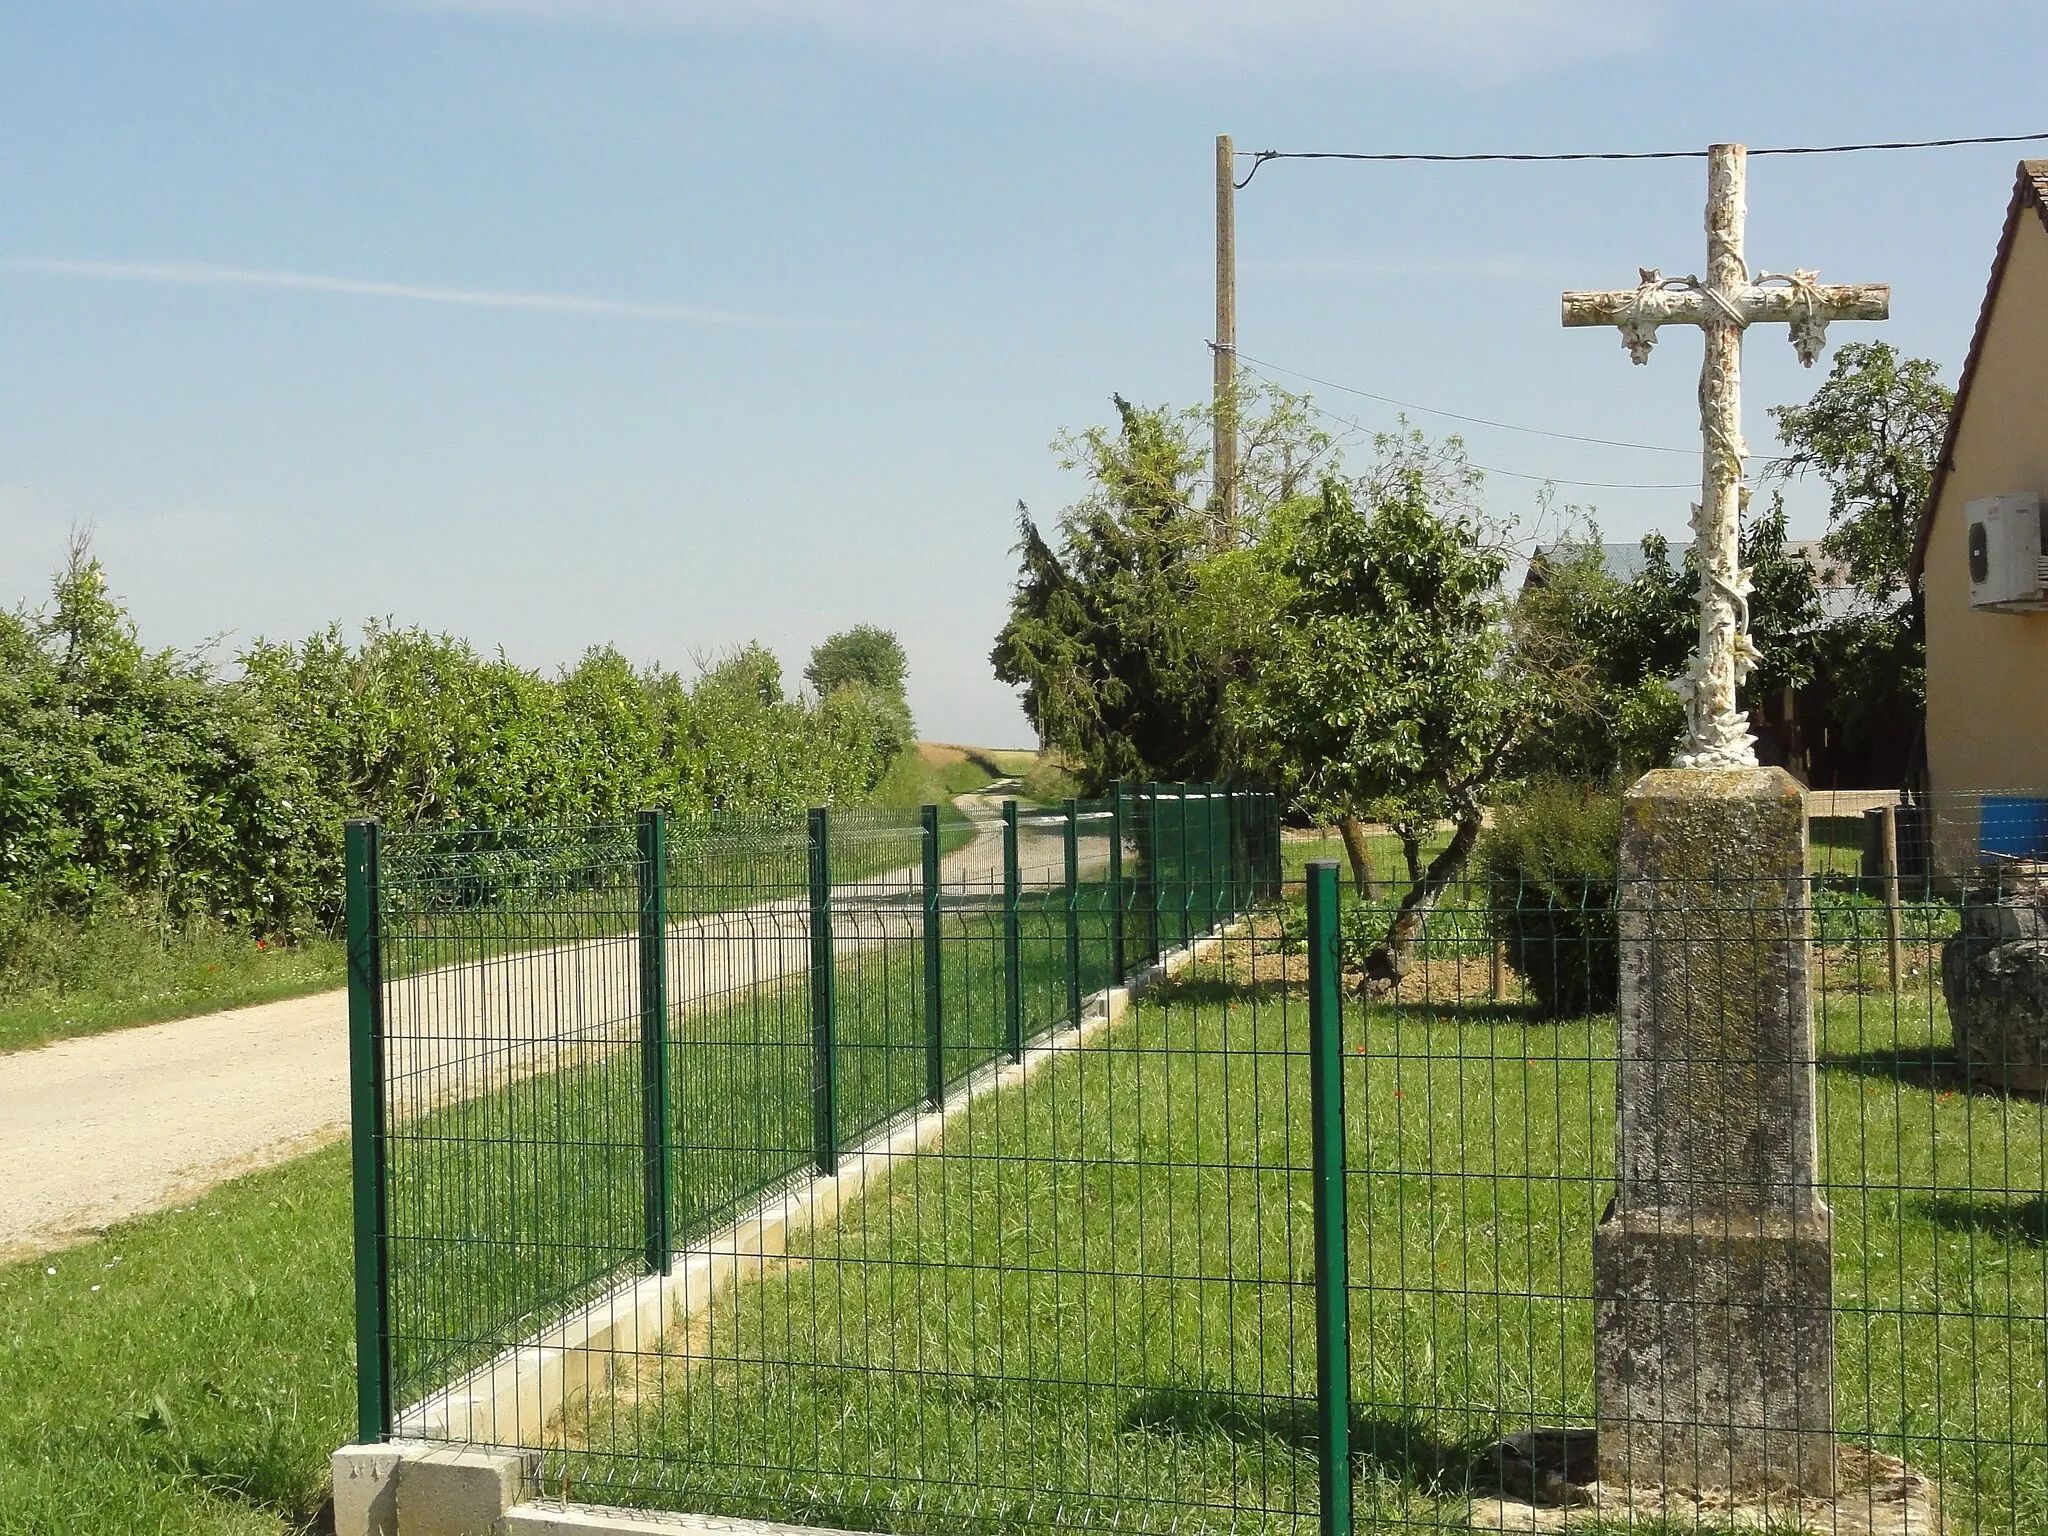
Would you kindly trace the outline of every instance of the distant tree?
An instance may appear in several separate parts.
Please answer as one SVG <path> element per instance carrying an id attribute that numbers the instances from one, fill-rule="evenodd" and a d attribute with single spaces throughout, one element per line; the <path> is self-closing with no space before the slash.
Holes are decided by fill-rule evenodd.
<path id="1" fill-rule="evenodd" d="M 1919 593 L 1909 590 L 1908 573 L 1920 513 L 1928 497 L 1954 397 L 1931 360 L 1904 358 L 1887 343 L 1845 344 L 1836 355 L 1829 377 L 1805 405 L 1776 407 L 1771 412 L 1787 451 L 1766 473 L 1784 480 L 1814 472 L 1830 488 L 1829 530 L 1822 542 L 1823 551 L 1844 563 L 1862 598 L 1853 610 L 1835 617 L 1815 639 L 1811 659 L 1815 671 L 1829 677 L 1839 742 L 1852 749 L 1897 733 L 1901 720 L 1920 720 L 1925 710 L 1924 607 Z"/>
<path id="2" fill-rule="evenodd" d="M 1769 465 L 1766 475 L 1783 480 L 1816 473 L 1830 490 L 1829 529 L 1822 548 L 1847 566 L 1852 580 L 1879 605 L 1894 606 L 1905 587 L 1919 514 L 1931 490 L 1933 472 L 1954 403 L 1954 392 L 1940 382 L 1938 365 L 1927 359 L 1904 358 L 1886 342 L 1844 344 L 1836 354 L 1828 377 L 1806 404 L 1771 408 L 1786 454 Z"/>
<path id="3" fill-rule="evenodd" d="M 885 697 L 905 698 L 907 659 L 901 643 L 892 632 L 866 623 L 832 635 L 814 648 L 804 675 L 821 702 L 845 684 L 857 683 Z"/>
<path id="4" fill-rule="evenodd" d="M 1088 790 L 1122 778 L 1210 780 L 1229 776 L 1241 763 L 1221 701 L 1263 626 L 1267 593 L 1253 552 L 1272 519 L 1310 490 L 1335 456 L 1336 442 L 1316 425 L 1306 400 L 1267 385 L 1243 389 L 1235 403 L 1240 428 L 1239 519 L 1230 531 L 1215 525 L 1206 451 L 1210 411 L 1139 407 L 1116 396 L 1117 423 L 1062 436 L 1053 444 L 1062 466 L 1085 474 L 1089 491 L 1059 518 L 1056 540 L 1048 540 L 1020 502 L 1019 578 L 991 659 L 999 679 L 1020 687 L 1025 710 L 1043 744 L 1059 753 Z"/>
<path id="5" fill-rule="evenodd" d="M 1684 729 L 1683 708 L 1670 683 L 1681 673 L 1697 641 L 1699 574 L 1696 548 L 1674 564 L 1667 539 L 1655 533 L 1642 540 L 1643 566 L 1625 583 L 1606 572 L 1596 528 L 1588 539 L 1546 553 L 1538 579 L 1528 582 L 1509 610 L 1511 654 L 1518 670 L 1541 683 L 1551 702 L 1551 721 L 1543 732 L 1526 737 L 1516 763 L 1517 776 L 1599 782 L 1669 762 Z M 1763 655 L 1745 690 L 1752 694 L 1800 687 L 1813 680 L 1828 635 L 1815 570 L 1807 558 L 1786 549 L 1786 516 L 1781 497 L 1774 496 L 1770 510 L 1744 524 L 1739 560 L 1751 572 L 1750 631 Z"/>
<path id="6" fill-rule="evenodd" d="M 1380 463 L 1354 487 L 1331 476 L 1298 521 L 1271 541 L 1281 589 L 1269 651 L 1233 691 L 1232 717 L 1265 766 L 1306 806 L 1322 814 L 1387 821 L 1401 834 L 1407 854 L 1409 885 L 1364 962 L 1368 977 L 1398 980 L 1426 915 L 1470 851 L 1481 827 L 1484 799 L 1531 721 L 1535 699 L 1515 670 L 1501 665 L 1505 641 L 1499 585 L 1506 558 L 1490 544 L 1472 498 L 1478 482 L 1455 439 L 1435 447 L 1410 434 L 1379 439 Z M 1449 843 L 1424 865 L 1420 856 L 1424 833 L 1446 818 L 1454 824 Z"/>
<path id="7" fill-rule="evenodd" d="M 1162 409 L 1139 408 L 1118 396 L 1118 430 L 1093 428 L 1061 445 L 1090 479 L 1092 491 L 1060 518 L 1061 549 L 1055 550 L 1019 503 L 1021 573 L 991 658 L 998 679 L 1022 687 L 1024 708 L 1043 745 L 1060 753 L 1090 790 L 1122 777 L 1207 780 L 1220 774 L 1220 676 L 1217 658 L 1198 649 L 1186 618 L 1208 537 L 1207 517 L 1196 507 L 1194 481 L 1203 461 L 1187 424 Z"/>

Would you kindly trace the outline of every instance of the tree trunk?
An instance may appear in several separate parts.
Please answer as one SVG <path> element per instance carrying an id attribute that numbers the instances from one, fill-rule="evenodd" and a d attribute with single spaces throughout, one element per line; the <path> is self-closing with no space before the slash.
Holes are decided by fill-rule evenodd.
<path id="1" fill-rule="evenodd" d="M 1375 877 L 1367 833 L 1363 825 L 1356 816 L 1346 813 L 1338 817 L 1337 824 L 1350 863 L 1356 892 L 1360 898 L 1371 901 L 1375 893 Z"/>
<path id="2" fill-rule="evenodd" d="M 1398 983 L 1407 972 L 1413 949 L 1428 914 L 1443 890 L 1466 860 L 1481 830 L 1481 813 L 1474 809 L 1459 821 L 1447 847 L 1435 857 L 1405 893 L 1383 941 L 1368 955 L 1363 967 L 1370 980 Z"/>

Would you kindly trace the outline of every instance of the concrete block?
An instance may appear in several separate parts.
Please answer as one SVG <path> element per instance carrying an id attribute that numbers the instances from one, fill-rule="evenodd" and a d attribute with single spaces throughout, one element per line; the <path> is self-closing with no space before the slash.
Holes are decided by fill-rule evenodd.
<path id="1" fill-rule="evenodd" d="M 520 1453 L 438 1447 L 407 1460 L 398 1483 L 397 1507 L 400 1536 L 493 1536 L 505 1514 L 523 1499 L 528 1478 L 528 1457 Z"/>
<path id="2" fill-rule="evenodd" d="M 396 1488 L 405 1451 L 387 1444 L 345 1446 L 333 1453 L 331 1463 L 336 1536 L 397 1536 Z"/>
<path id="3" fill-rule="evenodd" d="M 738 1518 L 630 1510 L 585 1505 L 535 1502 L 524 1504 L 508 1512 L 503 1527 L 506 1536 L 848 1536 L 831 1528 L 807 1527 Z"/>

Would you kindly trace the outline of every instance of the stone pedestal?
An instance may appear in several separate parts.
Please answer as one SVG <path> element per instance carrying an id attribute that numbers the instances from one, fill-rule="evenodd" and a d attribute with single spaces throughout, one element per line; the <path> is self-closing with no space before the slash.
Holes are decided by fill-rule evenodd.
<path id="1" fill-rule="evenodd" d="M 1625 797 L 1620 868 L 1620 1049 L 1616 1202 L 1594 1233 L 1596 1414 L 1602 1483 L 1832 1494 L 1837 1460 L 1833 1438 L 1831 1218 L 1817 1187 L 1814 1051 L 1808 972 L 1805 805 L 1799 785 L 1779 769 L 1692 769 L 1649 773 Z"/>

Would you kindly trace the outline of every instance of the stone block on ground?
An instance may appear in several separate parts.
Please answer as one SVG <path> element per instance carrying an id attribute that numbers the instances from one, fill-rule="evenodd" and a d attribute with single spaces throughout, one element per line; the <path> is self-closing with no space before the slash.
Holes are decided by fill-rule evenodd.
<path id="1" fill-rule="evenodd" d="M 465 1448 L 440 1447 L 408 1457 L 398 1480 L 397 1507 L 400 1536 L 493 1536 L 506 1513 L 522 1500 L 526 1492 L 529 1458 L 521 1453 Z"/>
<path id="2" fill-rule="evenodd" d="M 1549 1478 L 1535 1498 L 1523 1488 L 1509 1488 L 1474 1499 L 1468 1523 L 1473 1530 L 1531 1533 L 1612 1533 L 1633 1528 L 1659 1533 L 1757 1532 L 1785 1536 L 1939 1536 L 1943 1529 L 1940 1486 L 1899 1459 L 1850 1444 L 1836 1445 L 1833 1495 L 1825 1497 L 1766 1490 L 1749 1493 L 1613 1483 L 1604 1478 L 1586 1483 Z"/>
<path id="3" fill-rule="evenodd" d="M 397 1536 L 396 1488 L 404 1451 L 387 1443 L 344 1446 L 330 1457 L 335 1536 Z"/>
<path id="4" fill-rule="evenodd" d="M 1995 886 L 1972 893 L 1965 900 L 1958 934 L 1945 943 L 1942 953 L 1943 990 L 1958 1058 L 1974 1085 L 2038 1094 L 2048 1089 L 2048 881 L 2030 871 L 2010 871 Z"/>

